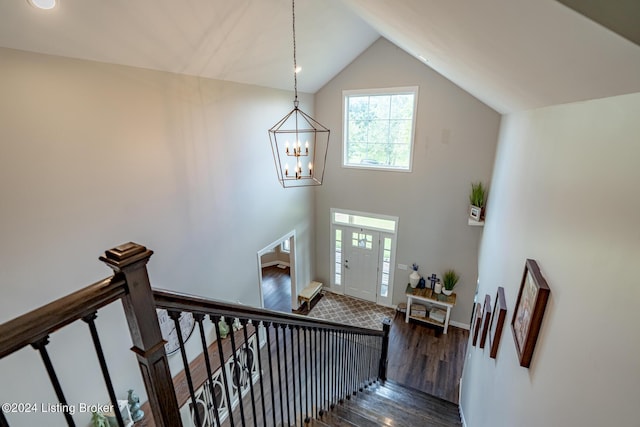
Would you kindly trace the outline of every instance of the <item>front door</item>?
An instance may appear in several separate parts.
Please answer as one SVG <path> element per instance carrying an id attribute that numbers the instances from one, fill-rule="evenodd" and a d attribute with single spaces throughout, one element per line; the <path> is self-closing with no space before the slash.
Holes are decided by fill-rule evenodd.
<path id="1" fill-rule="evenodd" d="M 344 255 L 344 277 L 345 293 L 348 295 L 374 302 L 376 302 L 378 277 L 379 239 L 379 232 L 356 228 L 349 228 L 345 227 L 345 235 L 343 239 Z"/>

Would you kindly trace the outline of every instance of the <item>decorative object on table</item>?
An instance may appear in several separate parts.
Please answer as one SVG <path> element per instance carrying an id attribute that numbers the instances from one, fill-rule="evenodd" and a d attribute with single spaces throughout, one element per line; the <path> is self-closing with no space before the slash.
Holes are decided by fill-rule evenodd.
<path id="1" fill-rule="evenodd" d="M 491 299 L 488 293 L 485 297 L 483 308 L 482 323 L 481 330 L 482 328 L 479 347 L 484 349 L 490 324 L 491 310 Z"/>
<path id="2" fill-rule="evenodd" d="M 421 289 L 425 289 L 426 287 L 426 282 L 424 278 L 425 277 L 421 277 L 418 283 L 417 288 Z"/>
<path id="3" fill-rule="evenodd" d="M 427 310 L 425 305 L 419 304 L 411 304 L 411 316 L 422 317 L 426 317 L 427 315 Z"/>
<path id="4" fill-rule="evenodd" d="M 141 409 L 139 396 L 135 393 L 133 389 L 128 389 L 128 399 L 129 410 L 133 421 L 136 422 L 140 421 L 144 417 L 144 413 Z"/>
<path id="5" fill-rule="evenodd" d="M 299 109 L 297 82 L 297 75 L 299 71 L 296 60 L 295 1 L 292 0 L 293 46 L 294 108 L 268 131 L 274 160 L 279 180 L 283 188 L 322 185 L 329 142 L 330 130 Z"/>
<path id="6" fill-rule="evenodd" d="M 421 278 L 420 273 L 419 275 L 418 270 L 419 266 L 415 263 L 413 263 L 412 266 L 412 270 L 413 270 L 409 276 L 409 284 L 410 284 L 412 288 L 416 288 Z"/>
<path id="7" fill-rule="evenodd" d="M 433 290 L 436 294 L 440 294 L 442 290 L 442 284 L 438 282 L 434 286 L 434 290 Z"/>
<path id="8" fill-rule="evenodd" d="M 165 352 L 169 355 L 176 353 L 180 348 L 180 344 L 175 323 L 166 309 L 157 309 L 158 322 L 160 326 L 162 337 L 166 342 L 165 347 Z M 195 327 L 195 321 L 192 313 L 186 312 L 182 312 L 178 320 L 183 340 L 185 343 L 190 337 Z"/>
<path id="9" fill-rule="evenodd" d="M 242 327 L 242 326 L 240 322 L 239 318 L 236 318 L 233 323 L 232 326 L 234 331 L 237 331 L 241 329 Z"/>
<path id="10" fill-rule="evenodd" d="M 220 321 L 218 323 L 218 327 L 220 334 L 220 338 L 223 339 L 228 335 L 229 331 L 229 327 L 225 321 L 223 316 Z"/>
<path id="11" fill-rule="evenodd" d="M 433 289 L 435 289 L 435 284 L 440 282 L 440 280 L 441 279 L 437 278 L 436 274 L 432 274 L 428 279 L 429 280 L 431 284 L 430 288 Z"/>
<path id="12" fill-rule="evenodd" d="M 491 320 L 490 333 L 490 357 L 495 359 L 496 358 L 505 318 L 507 311 L 505 294 L 503 287 L 498 287 L 494 305 L 494 308 Z"/>
<path id="13" fill-rule="evenodd" d="M 471 191 L 469 195 L 469 200 L 470 204 L 469 213 L 470 218 L 476 221 L 482 221 L 484 218 L 486 197 L 487 193 L 486 189 L 480 181 L 479 182 L 471 184 Z"/>
<path id="14" fill-rule="evenodd" d="M 132 421 L 132 417 L 130 413 L 128 400 L 117 400 L 118 407 L 124 427 L 129 427 L 133 426 L 134 422 Z M 119 425 L 115 410 L 113 409 L 109 411 L 102 414 L 106 419 L 108 423 L 107 426 L 110 427 L 119 427 Z"/>
<path id="15" fill-rule="evenodd" d="M 94 411 L 92 411 L 92 413 L 91 422 L 93 427 L 110 427 L 108 423 L 107 419 L 102 413 Z"/>
<path id="16" fill-rule="evenodd" d="M 511 323 L 515 343 L 520 365 L 524 367 L 529 367 L 535 347 L 550 292 L 550 288 L 541 273 L 538 265 L 536 261 L 532 259 L 527 259 Z"/>
<path id="17" fill-rule="evenodd" d="M 459 276 L 453 269 L 449 269 L 443 274 L 442 279 L 443 288 L 442 292 L 446 295 L 451 295 L 455 286 L 459 280 Z"/>
<path id="18" fill-rule="evenodd" d="M 472 346 L 476 346 L 479 334 L 481 322 L 482 322 L 482 308 L 480 304 L 476 303 L 474 308 L 473 319 L 472 331 L 473 335 L 472 342 Z"/>
<path id="19" fill-rule="evenodd" d="M 433 307 L 435 308 L 430 309 L 428 315 L 429 318 L 438 322 L 443 323 L 445 322 L 446 312 L 445 310 Z"/>

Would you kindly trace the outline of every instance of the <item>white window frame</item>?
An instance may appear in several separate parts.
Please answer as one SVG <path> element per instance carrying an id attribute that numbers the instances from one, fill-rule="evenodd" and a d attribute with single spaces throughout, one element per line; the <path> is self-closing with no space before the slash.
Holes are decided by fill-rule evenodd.
<path id="1" fill-rule="evenodd" d="M 331 272 L 330 285 L 333 292 L 344 294 L 344 263 L 340 265 L 341 284 L 335 284 L 336 270 L 336 258 L 335 236 L 337 228 L 342 230 L 342 249 L 344 255 L 346 228 L 355 228 L 378 232 L 380 237 L 379 248 L 378 271 L 376 295 L 376 304 L 393 307 L 393 297 L 395 262 L 397 243 L 397 234 L 399 219 L 398 217 L 385 215 L 341 209 L 330 208 L 330 231 L 331 235 L 330 248 L 331 253 L 330 256 Z M 391 238 L 391 251 L 389 264 L 389 274 L 388 291 L 386 297 L 381 297 L 383 266 L 384 242 L 385 237 Z M 386 228 L 380 228 L 373 226 L 365 226 L 354 223 L 352 216 L 358 216 L 395 221 L 395 227 L 393 231 Z M 351 216 L 349 222 L 335 222 L 335 213 L 344 214 Z"/>
<path id="2" fill-rule="evenodd" d="M 343 90 L 343 126 L 342 149 L 342 167 L 346 168 L 375 170 L 397 172 L 412 172 L 412 167 L 415 136 L 415 132 L 417 117 L 417 112 L 419 93 L 419 86 L 410 86 L 406 87 L 400 87 L 353 90 Z M 348 133 L 348 114 L 347 101 L 350 96 L 359 95 L 367 95 L 371 96 L 380 95 L 408 94 L 410 93 L 414 95 L 413 116 L 411 130 L 409 152 L 409 163 L 407 168 L 380 165 L 364 164 L 347 164 L 347 149 L 348 145 L 347 141 Z"/>

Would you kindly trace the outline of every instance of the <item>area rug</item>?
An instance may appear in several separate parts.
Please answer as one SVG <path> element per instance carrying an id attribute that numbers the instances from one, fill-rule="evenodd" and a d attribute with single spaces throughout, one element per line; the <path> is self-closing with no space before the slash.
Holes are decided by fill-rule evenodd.
<path id="1" fill-rule="evenodd" d="M 394 319 L 395 314 L 395 310 L 390 308 L 377 305 L 374 303 L 355 298 L 326 291 L 322 291 L 323 296 L 311 309 L 308 316 L 329 321 L 372 329 L 382 330 L 382 322 L 384 318 Z"/>

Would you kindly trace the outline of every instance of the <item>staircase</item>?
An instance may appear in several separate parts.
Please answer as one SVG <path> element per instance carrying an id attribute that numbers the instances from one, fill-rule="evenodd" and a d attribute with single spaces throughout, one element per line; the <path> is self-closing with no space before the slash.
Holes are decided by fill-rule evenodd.
<path id="1" fill-rule="evenodd" d="M 395 426 L 410 427 L 417 426 L 452 427 L 461 426 L 458 405 L 410 388 L 405 387 L 392 381 L 387 380 L 363 390 L 341 404 L 335 406 L 333 410 L 318 419 L 311 420 L 308 426 L 318 427 L 333 426 L 356 426 L 360 427 L 371 426 Z"/>
<path id="2" fill-rule="evenodd" d="M 83 323 L 89 330 L 104 382 L 104 391 L 114 408 L 119 406 L 97 325 L 103 319 L 97 313 L 112 303 L 122 302 L 133 346 L 128 356 L 137 359 L 148 400 L 142 405 L 145 415 L 139 427 L 290 426 L 461 426 L 456 405 L 387 380 L 390 319 L 385 319 L 382 331 L 233 304 L 173 292 L 152 289 L 146 267 L 152 251 L 133 242 L 106 251 L 100 260 L 114 270 L 114 275 L 0 325 L 0 360 L 26 347 L 31 347 L 40 354 L 51 386 L 63 411 L 27 420 L 28 425 L 57 425 L 64 419 L 69 427 L 86 424 L 87 420 L 71 408 L 57 370 L 49 353 L 50 341 L 58 339 L 57 331 L 74 322 Z M 162 323 L 177 335 L 170 340 L 177 340 L 184 369 L 177 373 L 170 370 L 157 309 L 167 310 L 168 320 L 163 317 Z M 182 323 L 183 316 L 192 318 L 191 327 L 194 337 L 193 360 L 189 361 L 185 344 L 191 333 Z M 18 416 L 5 412 L 4 404 L 0 412 L 0 427 L 18 426 Z M 131 427 L 129 414 L 116 411 L 112 425 Z M 229 334 L 220 332 L 225 323 L 231 330 Z"/>

